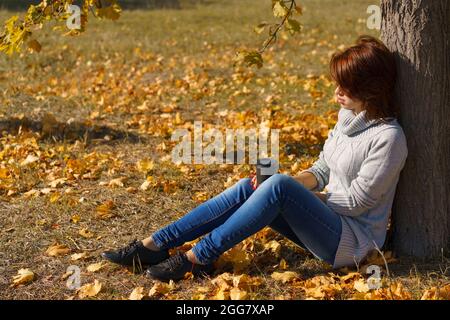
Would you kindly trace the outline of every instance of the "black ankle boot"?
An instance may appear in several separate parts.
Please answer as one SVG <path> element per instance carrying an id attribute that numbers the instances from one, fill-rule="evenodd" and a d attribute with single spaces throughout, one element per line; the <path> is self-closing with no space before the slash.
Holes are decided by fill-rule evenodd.
<path id="1" fill-rule="evenodd" d="M 146 275 L 151 278 L 163 281 L 167 281 L 174 280 L 174 281 L 183 279 L 187 272 L 191 272 L 194 276 L 210 274 L 214 270 L 214 266 L 212 263 L 207 265 L 195 264 L 189 261 L 185 253 L 181 253 L 173 256 L 156 265 L 151 266 L 146 272 Z"/>
<path id="2" fill-rule="evenodd" d="M 121 248 L 117 250 L 106 251 L 100 254 L 102 257 L 114 263 L 126 266 L 148 266 L 157 264 L 169 257 L 168 250 L 154 251 L 147 248 L 143 245 L 142 241 L 138 241 L 135 239 L 129 244 L 125 247 Z"/>

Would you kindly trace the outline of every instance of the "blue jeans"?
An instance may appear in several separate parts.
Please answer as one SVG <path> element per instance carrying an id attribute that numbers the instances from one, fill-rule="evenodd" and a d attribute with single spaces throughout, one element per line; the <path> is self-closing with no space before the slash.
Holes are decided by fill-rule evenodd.
<path id="1" fill-rule="evenodd" d="M 243 178 L 237 183 L 220 194 L 203 203 L 178 220 L 155 232 L 152 236 L 155 245 L 162 250 L 176 247 L 205 235 L 192 249 L 195 256 L 201 264 L 207 264 L 213 262 L 223 253 L 248 237 L 268 226 L 302 247 L 310 251 L 318 258 L 333 264 L 341 234 L 342 228 L 340 216 L 331 209 L 308 189 L 288 175 L 276 174 L 268 179 L 255 190 L 251 187 L 251 178 Z"/>

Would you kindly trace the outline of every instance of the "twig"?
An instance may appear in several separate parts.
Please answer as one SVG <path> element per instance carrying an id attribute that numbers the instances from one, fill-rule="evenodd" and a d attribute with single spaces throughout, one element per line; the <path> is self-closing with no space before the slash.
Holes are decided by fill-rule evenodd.
<path id="1" fill-rule="evenodd" d="M 387 261 L 385 258 L 384 254 L 383 253 L 379 248 L 375 242 L 374 240 L 373 242 L 375 246 L 375 248 L 380 254 L 383 259 L 384 263 L 386 268 L 387 276 L 390 277 L 390 274 Z"/>
<path id="2" fill-rule="evenodd" d="M 290 6 L 286 14 L 283 18 L 283 20 L 277 26 L 277 27 L 273 33 L 272 32 L 270 38 L 265 41 L 263 46 L 264 47 L 259 50 L 258 49 L 258 53 L 262 54 L 276 38 L 279 31 L 283 26 L 287 20 L 289 16 L 290 16 L 293 9 L 296 4 L 295 0 L 290 0 L 291 2 Z"/>

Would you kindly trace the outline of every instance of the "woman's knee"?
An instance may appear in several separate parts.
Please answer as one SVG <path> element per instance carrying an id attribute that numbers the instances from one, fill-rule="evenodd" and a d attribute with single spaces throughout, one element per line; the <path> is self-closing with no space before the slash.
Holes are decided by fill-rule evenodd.
<path id="1" fill-rule="evenodd" d="M 235 184 L 235 188 L 236 187 L 246 192 L 247 192 L 251 193 L 253 190 L 251 182 L 251 178 L 242 178 Z"/>
<path id="2" fill-rule="evenodd" d="M 265 181 L 265 183 L 273 185 L 284 185 L 292 183 L 293 178 L 291 176 L 284 174 L 280 174 L 278 173 L 273 175 Z"/>

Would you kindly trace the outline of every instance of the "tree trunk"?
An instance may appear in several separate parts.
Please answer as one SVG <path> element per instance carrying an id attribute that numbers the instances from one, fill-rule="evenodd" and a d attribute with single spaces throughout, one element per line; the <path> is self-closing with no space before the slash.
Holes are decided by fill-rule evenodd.
<path id="1" fill-rule="evenodd" d="M 395 99 L 400 109 L 399 121 L 404 129 L 408 144 L 408 158 L 399 182 L 393 208 L 393 245 L 396 253 L 403 256 L 408 255 L 421 258 L 439 257 L 449 252 L 450 238 L 450 114 L 450 55 L 449 48 L 450 0 L 381 0 L 382 17 L 381 38 L 388 48 L 396 54 L 398 76 Z"/>

